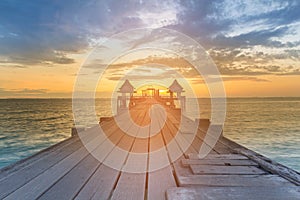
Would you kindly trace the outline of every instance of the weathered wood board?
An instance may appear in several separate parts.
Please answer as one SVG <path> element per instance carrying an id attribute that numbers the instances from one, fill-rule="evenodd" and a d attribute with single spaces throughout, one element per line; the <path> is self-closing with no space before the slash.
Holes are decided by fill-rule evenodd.
<path id="1" fill-rule="evenodd" d="M 74 137 L 56 145 L 0 171 L 0 199 L 78 199 L 146 199 L 150 200 L 179 199 L 300 199 L 299 191 L 300 177 L 299 173 L 275 162 L 221 136 L 214 147 L 214 134 L 207 135 L 206 131 L 210 122 L 206 120 L 194 121 L 180 115 L 180 111 L 167 109 L 167 121 L 164 123 L 164 114 L 159 108 L 155 108 L 152 114 L 148 112 L 151 105 L 152 100 L 144 106 L 140 106 L 130 113 L 133 120 L 139 126 L 134 126 L 128 122 L 126 115 L 121 115 L 116 118 L 102 118 L 100 125 L 106 136 L 99 134 L 99 126 L 92 127 L 82 132 L 82 139 L 88 146 L 93 155 L 83 146 L 78 136 Z M 201 145 L 206 145 L 214 149 L 204 158 L 199 160 L 198 153 Z M 190 133 L 191 128 L 199 123 L 196 136 Z M 222 126 L 214 126 L 210 131 L 219 131 Z M 122 131 L 116 123 L 116 119 L 121 120 Z M 154 134 L 156 128 L 161 130 Z M 155 117 L 152 122 L 150 116 Z M 181 127 L 181 120 L 185 122 Z M 155 127 L 150 126 L 155 122 Z M 116 167 L 111 169 L 110 165 Z M 207 142 L 203 139 L 207 137 Z"/>
<path id="2" fill-rule="evenodd" d="M 172 188 L 167 191 L 167 200 L 190 200 L 194 199 L 201 200 L 206 200 L 210 199 L 219 200 L 238 200 L 242 199 L 253 200 L 261 199 L 268 200 L 280 200 L 284 199 L 293 200 L 300 200 L 300 187 L 291 187 L 277 186 L 275 187 L 197 187 L 193 187 L 187 188 L 189 187 Z"/>
<path id="3" fill-rule="evenodd" d="M 180 176 L 177 178 L 179 185 L 179 186 L 183 187 L 190 186 L 220 186 L 224 187 L 233 186 L 243 186 L 247 187 L 256 186 L 271 186 L 269 187 L 278 186 L 293 186 L 293 184 L 288 181 L 277 175 L 259 175 L 261 176 L 255 175 L 190 175 L 188 176 Z"/>
<path id="4" fill-rule="evenodd" d="M 229 166 L 257 166 L 259 165 L 255 162 L 251 160 L 243 159 L 197 159 L 199 160 L 191 159 L 182 159 L 182 163 L 184 166 L 195 165 L 212 165 Z"/>
<path id="5" fill-rule="evenodd" d="M 190 165 L 190 167 L 193 173 L 196 174 L 214 174 L 223 175 L 221 174 L 228 175 L 232 174 L 243 175 L 248 175 L 255 174 L 257 175 L 266 174 L 268 173 L 254 166 L 217 166 L 199 165 Z"/>

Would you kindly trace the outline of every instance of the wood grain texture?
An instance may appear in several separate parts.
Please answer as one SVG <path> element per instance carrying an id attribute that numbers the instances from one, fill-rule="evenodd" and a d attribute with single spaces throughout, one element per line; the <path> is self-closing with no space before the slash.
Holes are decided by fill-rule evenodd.
<path id="1" fill-rule="evenodd" d="M 172 188 L 167 191 L 167 199 L 170 200 L 193 200 L 191 199 L 204 200 L 210 199 L 219 200 L 238 200 L 242 199 L 253 200 L 261 199 L 268 200 L 280 200 L 284 199 L 295 200 L 300 200 L 300 187 L 288 187 L 278 186 L 276 187 L 196 187 L 198 188 L 193 187 L 189 188 L 187 187 L 176 188 Z"/>
<path id="2" fill-rule="evenodd" d="M 206 174 L 223 175 L 221 174 L 228 175 L 232 174 L 243 175 L 248 175 L 255 174 L 257 175 L 266 174 L 268 173 L 254 166 L 216 166 L 198 165 L 190 165 L 190 167 L 193 173 L 196 174 Z"/>
<path id="3" fill-rule="evenodd" d="M 224 187 L 233 186 L 242 186 L 246 187 L 259 186 L 271 186 L 269 187 L 278 186 L 294 186 L 292 183 L 281 177 L 277 175 L 195 175 L 189 176 L 179 176 L 177 179 L 179 183 L 179 186 L 183 187 L 190 186 L 220 186 Z"/>
<path id="4" fill-rule="evenodd" d="M 212 165 L 229 166 L 258 166 L 258 164 L 257 163 L 253 161 L 248 159 L 249 160 L 243 159 L 197 159 L 199 160 L 191 159 L 182 159 L 182 163 L 184 166 L 195 165 Z"/>

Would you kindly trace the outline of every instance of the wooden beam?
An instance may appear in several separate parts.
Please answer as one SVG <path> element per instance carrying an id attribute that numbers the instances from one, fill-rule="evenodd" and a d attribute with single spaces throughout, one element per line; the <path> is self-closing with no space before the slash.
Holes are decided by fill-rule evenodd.
<path id="1" fill-rule="evenodd" d="M 253 186 L 271 186 L 269 187 L 278 186 L 293 186 L 293 184 L 287 180 L 277 175 L 273 175 L 267 174 L 269 175 L 201 175 L 179 176 L 178 178 L 179 186 L 181 187 L 192 186 L 217 186 L 221 187 L 240 186 L 248 187 Z"/>
<path id="2" fill-rule="evenodd" d="M 167 191 L 167 199 L 170 200 L 196 199 L 200 200 L 204 199 L 225 200 L 238 200 L 242 199 L 253 200 L 261 199 L 268 200 L 280 200 L 284 199 L 295 200 L 299 200 L 300 194 L 299 187 L 286 187 L 282 186 L 270 187 L 264 187 L 258 186 L 260 187 L 188 187 L 172 188 Z"/>
<path id="3" fill-rule="evenodd" d="M 277 174 L 289 180 L 298 185 L 300 185 L 300 173 L 285 166 L 269 159 L 257 153 L 247 149 L 243 148 L 237 148 L 239 149 L 235 149 L 235 151 L 242 154 L 246 156 L 252 160 L 256 162 L 264 169 L 274 174 Z"/>
<path id="4" fill-rule="evenodd" d="M 198 165 L 190 165 L 190 167 L 193 173 L 196 174 L 206 174 L 225 175 L 235 174 L 240 175 L 248 175 L 255 174 L 257 175 L 266 174 L 266 172 L 256 167 L 252 166 L 216 166 Z"/>

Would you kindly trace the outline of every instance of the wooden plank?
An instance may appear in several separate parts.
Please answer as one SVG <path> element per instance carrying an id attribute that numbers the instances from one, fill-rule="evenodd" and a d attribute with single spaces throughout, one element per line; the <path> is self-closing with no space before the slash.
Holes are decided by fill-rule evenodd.
<path id="1" fill-rule="evenodd" d="M 110 196 L 116 183 L 120 173 L 120 171 L 111 168 L 106 166 L 107 165 L 102 164 L 96 171 L 90 179 L 84 186 L 78 194 L 75 199 L 108 199 Z M 128 152 L 132 146 L 134 138 L 128 135 L 124 134 L 119 143 L 114 148 L 112 152 L 103 160 L 107 163 L 107 162 L 120 169 L 124 163 L 127 156 Z M 128 129 L 133 128 L 132 126 Z M 122 153 L 119 152 L 122 151 Z M 120 131 L 122 130 L 117 130 Z"/>
<path id="2" fill-rule="evenodd" d="M 179 124 L 181 120 L 180 121 L 180 116 L 178 116 L 174 117 L 176 116 L 170 113 L 168 116 L 169 121 L 174 125 L 179 125 Z"/>
<path id="3" fill-rule="evenodd" d="M 188 158 L 190 154 L 197 154 L 198 152 L 194 147 L 193 145 L 190 145 L 188 149 L 184 152 L 184 156 L 187 158 Z"/>
<path id="4" fill-rule="evenodd" d="M 198 188 L 190 187 L 170 188 L 167 192 L 167 200 L 180 200 L 195 199 L 200 200 L 204 199 L 225 200 L 238 200 L 242 199 L 253 200 L 261 199 L 268 200 L 280 200 L 284 199 L 295 200 L 300 200 L 300 191 L 299 187 L 284 187 L 279 186 L 275 187 L 196 187 Z"/>
<path id="5" fill-rule="evenodd" d="M 176 185 L 176 183 L 173 175 L 172 170 L 170 166 L 168 166 L 166 167 L 149 173 L 148 180 L 148 186 L 147 199 L 150 200 L 164 200 L 167 189 L 171 187 L 175 187 Z"/>
<path id="6" fill-rule="evenodd" d="M 204 133 L 202 129 L 201 131 L 199 126 L 195 131 L 197 131 L 196 135 L 195 133 L 195 138 L 193 142 L 193 144 L 195 148 L 197 151 L 198 152 L 200 151 L 200 147 L 204 145 L 205 147 L 206 145 L 208 149 L 211 149 L 209 153 L 211 154 L 226 153 L 230 153 L 233 151 L 226 146 L 222 146 L 222 144 L 218 144 L 218 143 L 214 146 L 209 145 L 209 144 L 204 142 L 204 139 L 206 135 L 206 130 Z M 189 124 L 189 126 L 196 126 L 198 122 L 196 120 L 196 122 L 189 120 L 191 121 L 186 124 Z M 187 127 L 186 129 L 188 130 L 192 128 Z M 211 138 L 210 135 L 207 135 L 208 138 Z M 206 128 L 208 128 L 207 126 Z M 207 142 L 209 142 L 208 140 Z"/>
<path id="7" fill-rule="evenodd" d="M 134 173 L 122 172 L 119 180 L 116 187 L 115 191 L 113 192 L 112 199 L 120 199 L 121 197 L 125 199 L 140 199 L 144 198 L 145 194 L 146 180 L 146 173 Z M 136 161 L 137 165 L 139 165 L 138 169 L 136 168 L 138 170 L 143 170 L 143 169 L 147 170 L 147 159 L 144 160 L 144 156 L 143 158 L 137 158 Z M 135 165 L 131 162 L 134 161 L 135 161 L 135 159 L 130 159 L 126 162 L 130 162 L 130 165 Z M 130 169 L 127 168 L 127 170 L 136 170 L 131 166 Z"/>
<path id="8" fill-rule="evenodd" d="M 85 157 L 89 154 L 85 147 L 81 147 L 81 148 L 74 152 L 70 155 L 53 166 L 35 178 L 28 182 L 20 188 L 15 191 L 8 196 L 7 199 L 15 199 L 21 196 L 24 199 L 32 199 L 36 198 L 42 194 L 68 172 L 76 165 Z M 104 135 L 99 135 L 85 145 L 89 145 L 90 149 L 94 149 L 102 143 L 105 139 Z M 97 136 L 97 132 L 95 133 Z"/>
<path id="9" fill-rule="evenodd" d="M 202 133 L 201 139 L 203 140 L 205 145 L 201 148 L 201 154 L 205 154 L 204 155 L 212 151 L 210 150 L 213 149 L 220 151 L 217 153 L 227 153 L 231 152 L 230 148 L 227 148 L 227 146 L 223 146 L 217 145 L 217 143 L 222 134 L 223 128 L 221 125 L 216 125 L 210 124 L 210 125 L 207 131 Z M 199 137 L 199 131 L 201 134 L 201 130 L 199 128 L 197 134 Z"/>
<path id="10" fill-rule="evenodd" d="M 207 145 L 201 138 L 200 138 L 196 135 L 192 143 L 192 145 L 197 152 L 200 152 L 201 147 L 206 146 L 208 147 L 208 143 Z M 222 153 L 224 154 L 229 153 L 231 152 L 226 149 L 220 148 L 219 147 L 218 145 L 217 145 L 213 147 L 209 147 L 211 149 L 212 150 L 208 153 L 211 154 L 217 154 Z"/>
<path id="11" fill-rule="evenodd" d="M 89 152 L 83 147 L 79 150 L 72 154 L 62 161 L 50 168 L 46 171 L 23 186 L 8 196 L 7 199 L 16 199 L 22 196 L 22 199 L 34 199 L 38 197 L 56 182 L 69 171 L 86 156 L 87 156 Z M 98 145 L 95 141 L 94 146 Z"/>
<path id="12" fill-rule="evenodd" d="M 90 153 L 89 155 L 79 163 L 77 167 L 73 168 L 69 173 L 47 191 L 41 198 L 46 199 L 53 197 L 56 199 L 67 199 L 74 198 L 81 188 L 92 174 L 99 166 L 100 162 L 94 158 Z M 106 162 L 120 169 L 124 162 L 127 155 L 127 153 L 124 153 L 124 150 L 120 150 L 120 148 L 125 148 L 129 149 L 133 140 L 131 136 L 124 135 L 119 131 L 112 134 L 109 139 L 117 144 L 119 148 L 115 147 L 112 149 L 106 148 L 106 151 L 103 151 L 103 149 L 99 150 L 105 158 L 106 155 Z M 68 192 L 64 191 L 66 187 Z M 64 185 L 69 185 L 67 186 L 64 187 Z M 96 147 L 99 148 L 101 147 Z"/>
<path id="13" fill-rule="evenodd" d="M 264 169 L 272 173 L 277 174 L 289 180 L 298 185 L 300 185 L 300 173 L 285 166 L 269 159 L 257 153 L 247 149 L 243 148 L 239 148 L 234 150 L 248 157 L 252 160 L 256 162 Z"/>
<path id="14" fill-rule="evenodd" d="M 184 134 L 190 134 L 195 135 L 198 128 L 196 123 L 193 121 L 189 119 L 183 115 L 180 123 L 179 128 L 180 132 Z"/>
<path id="15" fill-rule="evenodd" d="M 90 198 L 99 199 L 108 199 L 112 191 L 115 184 L 120 173 L 120 171 L 113 169 L 102 164 L 97 170 L 95 173 L 85 185 L 83 188 L 76 197 L 76 199 L 92 199 Z M 125 151 L 129 149 L 133 141 L 133 138 L 127 135 L 124 135 L 118 145 L 118 149 L 117 147 L 113 148 L 115 149 L 106 157 L 105 161 L 110 163 L 111 164 L 116 164 L 120 169 L 122 164 L 126 161 L 125 160 L 127 153 L 126 154 L 122 153 L 121 156 L 116 152 L 120 152 L 119 148 L 121 148 Z M 115 163 L 111 163 L 112 160 L 115 159 Z M 106 159 L 107 159 L 111 160 L 109 161 L 106 161 Z"/>
<path id="16" fill-rule="evenodd" d="M 200 118 L 200 119 L 198 118 L 194 120 L 196 121 L 194 122 L 198 123 L 198 127 L 199 129 L 204 131 L 205 132 L 206 132 L 210 124 L 210 119 L 204 118 Z"/>
<path id="17" fill-rule="evenodd" d="M 229 148 L 221 143 L 219 142 L 217 142 L 215 146 L 214 145 L 213 150 L 220 154 L 229 154 L 234 152 L 233 149 Z"/>
<path id="18" fill-rule="evenodd" d="M 203 143 L 203 141 L 202 141 L 197 137 L 195 136 L 191 144 L 197 152 L 199 152 L 201 147 Z"/>
<path id="19" fill-rule="evenodd" d="M 121 175 L 116 188 L 112 195 L 111 199 L 119 200 L 120 199 L 137 200 L 144 199 L 145 194 L 146 174 L 144 173 L 131 173 L 123 172 Z"/>
<path id="20" fill-rule="evenodd" d="M 167 164 L 170 164 L 170 161 L 167 154 L 166 149 L 163 142 L 161 134 L 158 134 L 150 138 L 150 145 L 149 158 L 149 162 L 148 171 L 152 171 L 158 169 Z"/>
<path id="21" fill-rule="evenodd" d="M 179 159 L 173 163 L 174 171 L 174 175 L 175 173 L 176 179 L 177 179 L 182 176 L 189 176 L 193 175 L 193 174 L 190 167 L 186 167 L 182 165 L 181 160 L 182 159 Z M 184 158 L 183 155 L 182 158 Z"/>
<path id="22" fill-rule="evenodd" d="M 245 148 L 245 147 L 227 138 L 223 136 L 221 138 L 220 136 L 219 142 L 229 147 L 230 148 L 234 149 L 239 148 Z"/>
<path id="23" fill-rule="evenodd" d="M 149 142 L 148 138 L 137 138 L 137 136 L 134 140 L 134 142 L 130 151 L 131 153 L 128 157 L 123 168 L 125 170 L 123 171 L 132 172 L 136 172 L 147 171 L 148 163 L 148 148 Z M 145 115 L 144 113 L 144 118 L 139 120 L 143 121 L 141 122 L 143 123 L 146 119 L 145 120 Z M 138 132 L 134 135 L 139 135 L 139 131 L 141 130 L 135 130 Z"/>
<path id="24" fill-rule="evenodd" d="M 223 128 L 220 126 L 212 125 L 212 127 L 210 127 L 210 133 L 207 133 L 207 129 L 206 131 L 203 130 L 199 127 L 197 131 L 196 137 L 197 137 L 207 144 L 212 149 L 219 154 L 227 154 L 235 152 L 233 150 L 233 149 L 226 145 L 223 145 L 225 144 L 219 142 L 219 140 L 222 136 L 220 134 L 220 138 L 216 138 L 214 135 L 214 131 L 221 131 L 219 130 Z M 214 144 L 214 146 L 211 145 Z M 214 142 L 217 141 L 216 143 Z M 214 130 L 215 129 L 217 130 Z"/>
<path id="25" fill-rule="evenodd" d="M 111 153 L 115 147 L 119 142 L 124 135 L 124 133 L 116 126 L 107 130 L 106 131 L 106 136 L 101 143 L 100 141 L 98 146 L 93 152 L 93 156 L 101 162 L 102 161 L 105 159 L 106 159 L 107 155 Z"/>
<path id="26" fill-rule="evenodd" d="M 14 173 L 23 168 L 36 163 L 39 159 L 43 159 L 46 157 L 51 157 L 52 153 L 54 153 L 54 154 L 59 150 L 66 147 L 70 144 L 75 143 L 73 142 L 79 141 L 79 138 L 77 137 L 71 137 L 58 143 L 54 145 L 40 151 L 28 157 L 1 169 L 0 170 L 0 181 L 2 181 L 5 177 L 9 175 L 10 176 Z"/>
<path id="27" fill-rule="evenodd" d="M 271 186 L 269 187 L 278 186 L 292 186 L 294 185 L 285 179 L 277 175 L 259 175 L 261 176 L 255 175 L 193 175 L 191 176 L 180 176 L 177 178 L 179 185 L 179 186 L 183 187 L 190 186 L 220 186 L 224 187 L 237 186 L 242 186 L 246 187 L 255 186 Z"/>
<path id="28" fill-rule="evenodd" d="M 172 136 L 168 127 L 168 126 L 165 125 L 162 131 L 162 135 L 164 140 L 166 144 L 167 152 L 171 162 L 172 160 L 173 162 L 180 158 L 183 154 L 183 152 L 181 148 L 179 146 L 176 139 Z"/>
<path id="29" fill-rule="evenodd" d="M 221 137 L 219 141 L 225 145 L 230 146 L 234 149 L 235 152 L 243 154 L 259 164 L 262 168 L 272 173 L 277 174 L 297 185 L 300 185 L 300 173 L 288 167 L 278 163 L 274 161 L 247 148 L 225 137 Z"/>
<path id="30" fill-rule="evenodd" d="M 248 158 L 247 157 L 240 154 L 220 154 L 216 155 L 212 154 L 207 155 L 205 158 L 201 158 L 203 159 L 232 159 L 230 160 L 234 159 L 238 160 L 239 159 L 243 159 L 248 160 Z M 198 159 L 196 160 L 201 159 L 198 156 L 198 154 L 189 154 L 189 159 Z"/>
<path id="31" fill-rule="evenodd" d="M 172 123 L 172 118 L 169 118 L 172 116 L 168 111 L 167 120 L 161 132 L 164 142 L 166 146 L 168 157 L 169 155 L 170 162 L 173 162 L 180 158 L 184 153 L 182 147 L 180 147 L 179 143 L 184 144 L 181 142 L 185 139 L 179 135 L 177 135 L 181 132 L 178 132 L 178 134 L 173 124 Z M 174 124 L 176 119 L 174 117 L 173 122 Z"/>
<path id="32" fill-rule="evenodd" d="M 182 163 L 184 166 L 195 165 L 213 165 L 230 166 L 258 166 L 258 164 L 257 163 L 252 161 L 253 160 L 249 160 L 243 159 L 245 160 L 231 159 L 197 159 L 199 160 L 191 159 L 182 159 Z"/>
<path id="33" fill-rule="evenodd" d="M 13 173 L 7 176 L 1 180 L 0 185 L 0 199 L 6 196 L 19 188 L 31 180 L 45 171 L 51 167 L 71 154 L 79 148 L 81 147 L 81 144 L 79 140 L 75 140 L 77 141 L 65 147 L 56 151 L 52 152 L 49 156 L 45 155 L 45 157 L 38 160 L 32 165 L 28 165 L 27 167 L 24 167 Z"/>
<path id="34" fill-rule="evenodd" d="M 79 139 L 75 139 L 73 144 L 68 145 L 66 148 L 60 148 L 56 151 L 51 152 L 49 155 L 42 158 L 33 163 L 33 164 L 23 168 L 8 176 L 3 180 L 1 180 L 0 187 L 0 198 L 4 197 L 23 186 L 36 177 L 52 167 L 59 162 L 63 162 L 63 160 L 67 158 L 70 154 L 80 150 L 82 148 L 84 148 L 81 143 Z M 94 127 L 86 131 L 88 134 L 82 136 L 82 139 L 86 141 L 88 145 L 99 133 L 99 127 Z"/>
<path id="35" fill-rule="evenodd" d="M 124 170 L 128 172 L 122 172 L 118 181 L 115 189 L 112 194 L 111 199 L 144 199 L 145 195 L 146 181 L 146 173 L 148 165 L 148 138 L 135 138 L 131 151 L 131 153 L 128 157 L 126 163 L 125 161 Z M 128 173 L 129 171 L 138 172 L 146 172 L 144 173 Z M 145 121 L 145 117 L 141 120 Z"/>
<path id="36" fill-rule="evenodd" d="M 150 137 L 155 135 L 159 133 L 160 133 L 161 130 L 164 124 L 164 119 L 168 116 L 164 116 L 164 113 L 160 112 L 162 111 L 160 107 L 156 105 L 151 108 L 151 113 L 150 111 L 151 116 L 150 131 L 149 130 L 150 136 Z"/>
<path id="37" fill-rule="evenodd" d="M 115 119 L 113 118 L 115 117 L 109 116 L 111 117 L 100 117 L 99 123 L 102 124 Z"/>
<path id="38" fill-rule="evenodd" d="M 79 200 L 80 199 L 84 200 L 87 199 L 92 199 L 96 200 L 101 199 L 109 199 L 110 196 L 116 183 L 120 173 L 120 171 L 113 169 L 102 164 L 84 187 L 79 193 L 76 197 L 75 199 Z"/>
<path id="39" fill-rule="evenodd" d="M 212 174 L 229 175 L 233 174 L 246 175 L 256 174 L 257 175 L 264 174 L 268 173 L 256 167 L 252 166 L 216 166 L 198 165 L 190 165 L 190 167 L 193 173 L 196 174 Z"/>
<path id="40" fill-rule="evenodd" d="M 191 139 L 188 138 L 194 137 L 190 134 L 187 134 L 185 135 L 180 132 L 178 128 L 179 125 L 169 122 L 171 121 L 166 121 L 168 122 L 166 123 L 170 131 L 170 132 L 177 142 L 182 152 L 184 152 L 184 154 L 187 158 L 188 154 L 194 153 L 192 154 L 196 154 L 197 152 L 193 146 L 191 144 Z"/>
<path id="41" fill-rule="evenodd" d="M 44 170 L 40 175 L 34 178 L 6 198 L 13 199 L 21 196 L 25 199 L 38 198 L 36 197 L 47 198 L 67 199 L 72 198 L 76 195 L 76 199 L 120 199 L 164 199 L 164 193 L 167 188 L 175 185 L 171 166 L 150 173 L 147 180 L 146 173 L 136 174 L 119 172 L 102 165 L 89 154 L 80 149 L 76 150 L 76 156 L 72 154 L 64 158 L 65 162 L 57 161 L 53 167 L 61 166 L 60 168 Z M 174 162 L 175 174 L 180 186 L 197 186 L 201 185 L 210 187 L 221 186 L 240 188 L 239 186 L 258 186 L 269 185 L 264 189 L 269 191 L 270 186 L 283 186 L 292 185 L 288 181 L 278 176 L 272 175 L 264 175 L 265 172 L 260 169 L 255 167 L 257 164 L 251 161 L 246 157 L 239 154 L 208 155 L 205 159 L 199 159 L 197 156 L 196 146 L 202 142 L 199 137 L 191 143 L 195 153 L 190 156 L 196 160 L 184 160 L 183 163 L 191 167 L 184 167 L 181 162 Z M 122 132 L 112 133 L 110 138 L 116 145 L 122 149 L 140 154 L 141 153 L 147 153 L 142 159 L 136 158 L 137 164 L 134 159 L 126 159 L 128 154 L 123 154 L 116 146 L 104 145 L 97 146 L 96 142 L 91 141 L 95 150 L 104 151 L 103 158 L 108 161 L 121 168 L 125 161 L 125 165 L 142 165 L 144 170 L 154 169 L 158 162 L 160 157 L 165 161 L 171 158 L 169 151 L 173 148 L 178 152 L 183 152 L 179 144 L 186 142 L 186 135 L 180 133 L 176 135 L 176 131 L 172 132 L 168 126 L 173 126 L 174 131 L 174 124 L 178 126 L 177 121 L 169 122 L 166 127 L 170 130 L 164 135 L 164 128 L 161 133 L 149 139 L 134 139 Z M 227 144 L 221 143 L 217 143 L 216 149 L 222 153 L 232 153 L 228 149 Z M 149 142 L 150 151 L 154 151 L 166 147 L 153 156 L 147 156 Z M 138 118 L 146 113 L 142 110 L 133 114 L 133 118 Z M 174 137 L 175 145 L 168 147 L 166 141 L 172 140 L 172 136 Z M 206 173 L 215 175 L 193 175 L 197 170 Z M 102 122 L 101 125 L 106 125 L 107 130 L 112 131 L 108 125 L 108 122 Z M 256 175 L 242 175 L 250 172 Z M 148 158 L 151 165 L 148 166 Z M 222 175 L 227 173 L 232 175 Z M 160 119 L 157 123 L 161 123 Z M 121 159 L 113 159 L 117 157 Z"/>
<path id="42" fill-rule="evenodd" d="M 90 154 L 85 158 L 77 165 L 62 178 L 43 194 L 38 198 L 42 200 L 51 199 L 73 199 L 78 192 L 79 192 L 81 188 L 88 179 L 94 172 L 100 164 L 98 160 L 97 160 Z"/>
<path id="43" fill-rule="evenodd" d="M 139 117 L 135 120 L 140 124 L 139 126 L 135 126 L 133 132 L 135 132 L 134 136 L 138 137 L 139 138 L 145 138 L 149 137 L 149 128 L 150 124 L 149 120 L 148 112 L 140 112 L 135 115 Z"/>
<path id="44" fill-rule="evenodd" d="M 170 166 L 170 161 L 168 157 L 164 142 L 161 133 L 158 134 L 150 138 L 149 164 L 148 184 L 147 199 L 152 200 L 164 200 L 166 191 L 169 187 L 173 187 L 176 186 L 175 180 L 173 176 L 172 170 Z M 166 167 L 162 168 L 162 166 L 166 166 L 164 165 L 168 164 Z"/>
<path id="45" fill-rule="evenodd" d="M 224 143 L 219 142 L 219 139 L 223 136 L 220 136 L 220 138 L 215 138 L 213 135 L 209 134 L 208 135 L 206 131 L 203 131 L 199 126 L 196 136 L 204 142 L 205 138 L 208 140 L 206 144 L 212 148 L 213 150 L 219 154 L 227 154 L 232 153 L 234 152 L 232 148 L 228 146 L 223 144 Z M 211 141 L 214 141 L 217 140 L 217 143 L 213 146 L 209 145 L 209 143 L 215 143 Z"/>
<path id="46" fill-rule="evenodd" d="M 121 139 L 119 142 L 105 159 L 105 163 L 109 165 L 110 166 L 114 166 L 115 169 L 119 169 L 121 170 L 127 158 L 129 152 L 134 140 L 134 138 L 130 136 L 125 134 Z"/>
<path id="47" fill-rule="evenodd" d="M 57 153 L 61 151 L 64 151 L 64 148 L 69 148 L 69 145 L 75 145 L 73 143 L 81 141 L 79 137 L 71 137 L 67 139 L 54 145 L 47 148 L 29 157 L 17 162 L 14 164 L 0 170 L 0 181 L 3 182 L 3 181 L 9 174 L 10 178 L 15 173 L 20 170 L 24 170 L 24 168 L 31 168 L 36 165 L 38 165 L 41 163 L 47 163 L 49 162 L 44 159 L 50 159 L 54 158 L 55 159 Z M 91 138 L 95 136 L 93 133 L 96 128 L 98 128 L 99 125 L 94 126 L 96 127 L 92 127 L 86 130 L 82 136 L 84 138 Z M 81 145 L 76 144 L 75 147 L 76 146 L 78 145 L 78 149 Z M 21 172 L 25 175 L 27 173 Z M 39 167 L 42 168 L 42 166 Z M 17 182 L 20 183 L 20 181 Z M 34 171 L 36 170 L 31 170 Z"/>
<path id="48" fill-rule="evenodd" d="M 188 149 L 185 151 L 185 155 L 187 158 L 189 154 L 194 153 L 198 153 L 200 150 L 201 146 L 206 144 L 207 145 L 206 143 L 203 143 L 203 139 L 200 137 L 198 137 L 198 133 L 194 135 L 195 134 L 192 134 L 193 131 L 197 131 L 199 132 L 196 126 L 195 122 L 189 119 L 182 115 L 184 124 L 179 124 L 175 123 L 173 124 L 178 130 L 180 125 L 180 134 L 184 137 L 186 142 L 191 143 L 188 145 L 190 145 Z M 210 154 L 217 154 L 217 152 L 213 149 L 214 148 L 209 146 L 209 149 L 211 149 Z M 229 151 L 226 151 L 224 148 L 223 151 L 225 153 L 229 153 Z"/>

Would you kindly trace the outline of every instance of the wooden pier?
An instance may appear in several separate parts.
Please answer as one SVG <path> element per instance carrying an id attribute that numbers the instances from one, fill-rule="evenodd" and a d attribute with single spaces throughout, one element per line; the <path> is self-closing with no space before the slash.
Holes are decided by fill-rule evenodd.
<path id="1" fill-rule="evenodd" d="M 100 124 L 106 135 L 95 144 L 95 138 L 99 137 L 98 132 L 99 127 L 95 126 L 82 132 L 87 142 L 92 143 L 95 151 L 103 152 L 104 159 L 115 159 L 116 147 L 121 148 L 127 152 L 146 153 L 146 159 L 135 162 L 134 158 L 128 155 L 112 161 L 122 169 L 128 166 L 147 169 L 142 173 L 129 173 L 125 171 L 113 169 L 98 161 L 83 145 L 80 138 L 76 135 L 15 164 L 1 170 L 0 175 L 0 199 L 135 199 L 140 200 L 189 199 L 300 199 L 300 173 L 272 161 L 222 136 L 209 154 L 203 159 L 199 159 L 197 155 L 200 147 L 204 142 L 204 138 L 210 121 L 204 118 L 195 122 L 186 118 L 181 118 L 180 111 L 167 108 L 167 119 L 160 132 L 151 137 L 141 138 L 126 134 L 118 126 L 112 117 L 102 118 Z M 148 99 L 143 103 L 134 107 L 130 112 L 131 117 L 138 125 L 145 126 L 155 119 L 149 117 L 149 108 L 156 102 Z M 163 148 L 160 156 L 171 161 L 175 151 L 183 154 L 180 158 L 161 169 L 147 172 L 150 167 L 151 163 L 155 162 L 155 157 L 151 157 L 151 152 Z M 195 138 L 188 149 L 183 151 L 180 144 L 189 136 L 180 126 L 182 120 L 190 120 L 186 123 L 199 124 Z M 117 146 L 109 149 L 104 144 L 107 139 Z M 170 147 L 168 143 L 174 138 L 176 144 Z M 133 130 L 138 135 L 139 129 Z"/>

